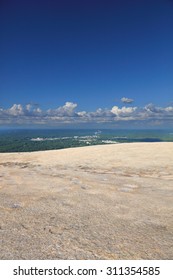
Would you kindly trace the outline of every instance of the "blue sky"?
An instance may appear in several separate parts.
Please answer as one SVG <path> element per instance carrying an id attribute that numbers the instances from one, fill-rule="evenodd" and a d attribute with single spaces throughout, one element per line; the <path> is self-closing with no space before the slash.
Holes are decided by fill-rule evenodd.
<path id="1" fill-rule="evenodd" d="M 173 4 L 173 0 L 77 0 L 41 0 L 2 0 L 0 14 L 0 32 L 2 40 L 0 51 L 0 125 L 4 126 L 77 127 L 111 127 L 152 128 L 173 127 Z"/>

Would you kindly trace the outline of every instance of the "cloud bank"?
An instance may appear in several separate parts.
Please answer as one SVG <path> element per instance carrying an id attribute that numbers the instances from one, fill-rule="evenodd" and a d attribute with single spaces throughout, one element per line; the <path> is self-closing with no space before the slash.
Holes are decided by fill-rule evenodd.
<path id="1" fill-rule="evenodd" d="M 0 108 L 0 125 L 7 126 L 19 125 L 26 126 L 24 125 L 57 126 L 69 125 L 86 124 L 100 124 L 107 127 L 107 124 L 114 126 L 125 124 L 135 124 L 142 127 L 144 123 L 153 126 L 164 126 L 166 125 L 172 127 L 173 125 L 173 106 L 163 107 L 159 107 L 152 104 L 147 104 L 146 106 L 142 107 L 123 106 L 123 107 L 114 106 L 110 109 L 104 108 L 98 108 L 97 110 L 90 112 L 77 110 L 77 104 L 72 102 L 67 102 L 62 106 L 58 107 L 54 109 L 43 110 L 39 107 L 35 105 L 29 104 L 24 106 L 20 104 L 13 104 L 10 108 L 6 109 Z"/>

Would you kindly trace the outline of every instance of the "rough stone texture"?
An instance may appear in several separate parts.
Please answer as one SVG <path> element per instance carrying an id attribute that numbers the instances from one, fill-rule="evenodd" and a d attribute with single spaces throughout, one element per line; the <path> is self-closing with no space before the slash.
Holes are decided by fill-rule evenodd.
<path id="1" fill-rule="evenodd" d="M 0 154 L 0 259 L 173 259 L 173 143 L 133 143 L 86 147 L 44 152 L 22 153 Z"/>

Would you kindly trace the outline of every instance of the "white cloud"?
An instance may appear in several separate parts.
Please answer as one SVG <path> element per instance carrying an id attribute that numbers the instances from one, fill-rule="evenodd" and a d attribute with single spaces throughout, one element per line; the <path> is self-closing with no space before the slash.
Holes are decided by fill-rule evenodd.
<path id="1" fill-rule="evenodd" d="M 26 108 L 27 111 L 31 111 L 32 107 L 32 105 L 31 104 L 27 104 L 26 107 Z"/>
<path id="2" fill-rule="evenodd" d="M 80 111 L 82 112 L 78 112 L 77 115 L 80 117 L 82 117 L 86 116 L 87 112 L 86 114 L 86 111 Z"/>
<path id="3" fill-rule="evenodd" d="M 111 112 L 117 116 L 128 115 L 129 115 L 136 111 L 137 107 L 127 107 L 123 106 L 122 108 L 117 107 L 119 106 L 114 106 L 113 108 L 112 106 Z"/>
<path id="4" fill-rule="evenodd" d="M 52 125 L 75 124 L 111 124 L 115 125 L 121 123 L 127 123 L 135 120 L 138 124 L 142 124 L 147 122 L 151 124 L 160 124 L 164 126 L 164 124 L 171 123 L 173 124 L 173 106 L 162 107 L 156 106 L 152 104 L 148 104 L 142 108 L 136 107 L 129 107 L 124 106 L 122 107 L 114 106 L 110 109 L 104 108 L 99 108 L 94 111 L 77 111 L 77 104 L 72 102 L 67 102 L 63 105 L 55 109 L 44 110 L 31 104 L 27 104 L 25 107 L 20 104 L 14 104 L 11 108 L 7 109 L 0 108 L 0 124 L 18 125 L 16 124 L 29 125 L 39 124 L 46 125 Z"/>
<path id="5" fill-rule="evenodd" d="M 33 111 L 34 113 L 38 115 L 42 114 L 42 110 L 39 108 L 35 108 Z"/>
<path id="6" fill-rule="evenodd" d="M 66 102 L 64 106 L 60 107 L 57 108 L 53 110 L 51 109 L 50 109 L 46 112 L 50 115 L 61 116 L 74 116 L 75 114 L 75 110 L 77 106 L 77 104 L 72 102 Z"/>
<path id="7" fill-rule="evenodd" d="M 7 112 L 9 115 L 16 116 L 24 115 L 24 113 L 23 108 L 21 104 L 14 104 L 12 107 L 7 110 Z"/>
<path id="8" fill-rule="evenodd" d="M 127 104 L 135 102 L 134 101 L 134 100 L 126 97 L 122 97 L 124 98 L 121 98 L 121 100 L 123 103 L 127 103 Z"/>
<path id="9" fill-rule="evenodd" d="M 173 107 L 171 106 L 167 107 L 165 109 L 166 112 L 173 112 Z"/>
<path id="10" fill-rule="evenodd" d="M 171 106 L 163 108 L 165 107 L 158 107 L 150 103 L 151 104 L 149 104 L 144 107 L 144 111 L 145 111 L 150 115 L 161 116 L 165 116 L 172 115 L 173 111 L 173 107 Z"/>

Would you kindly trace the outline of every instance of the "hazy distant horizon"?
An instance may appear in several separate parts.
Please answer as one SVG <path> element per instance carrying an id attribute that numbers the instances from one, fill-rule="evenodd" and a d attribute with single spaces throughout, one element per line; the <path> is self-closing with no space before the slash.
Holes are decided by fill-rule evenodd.
<path id="1" fill-rule="evenodd" d="M 116 144 L 123 143 L 146 142 L 173 142 L 173 130 L 168 130 L 164 129 L 160 130 L 134 129 L 49 129 L 16 129 L 8 129 L 0 130 L 0 152 L 24 152 L 39 151 L 60 149 L 76 147 L 91 146 L 95 145 Z"/>

